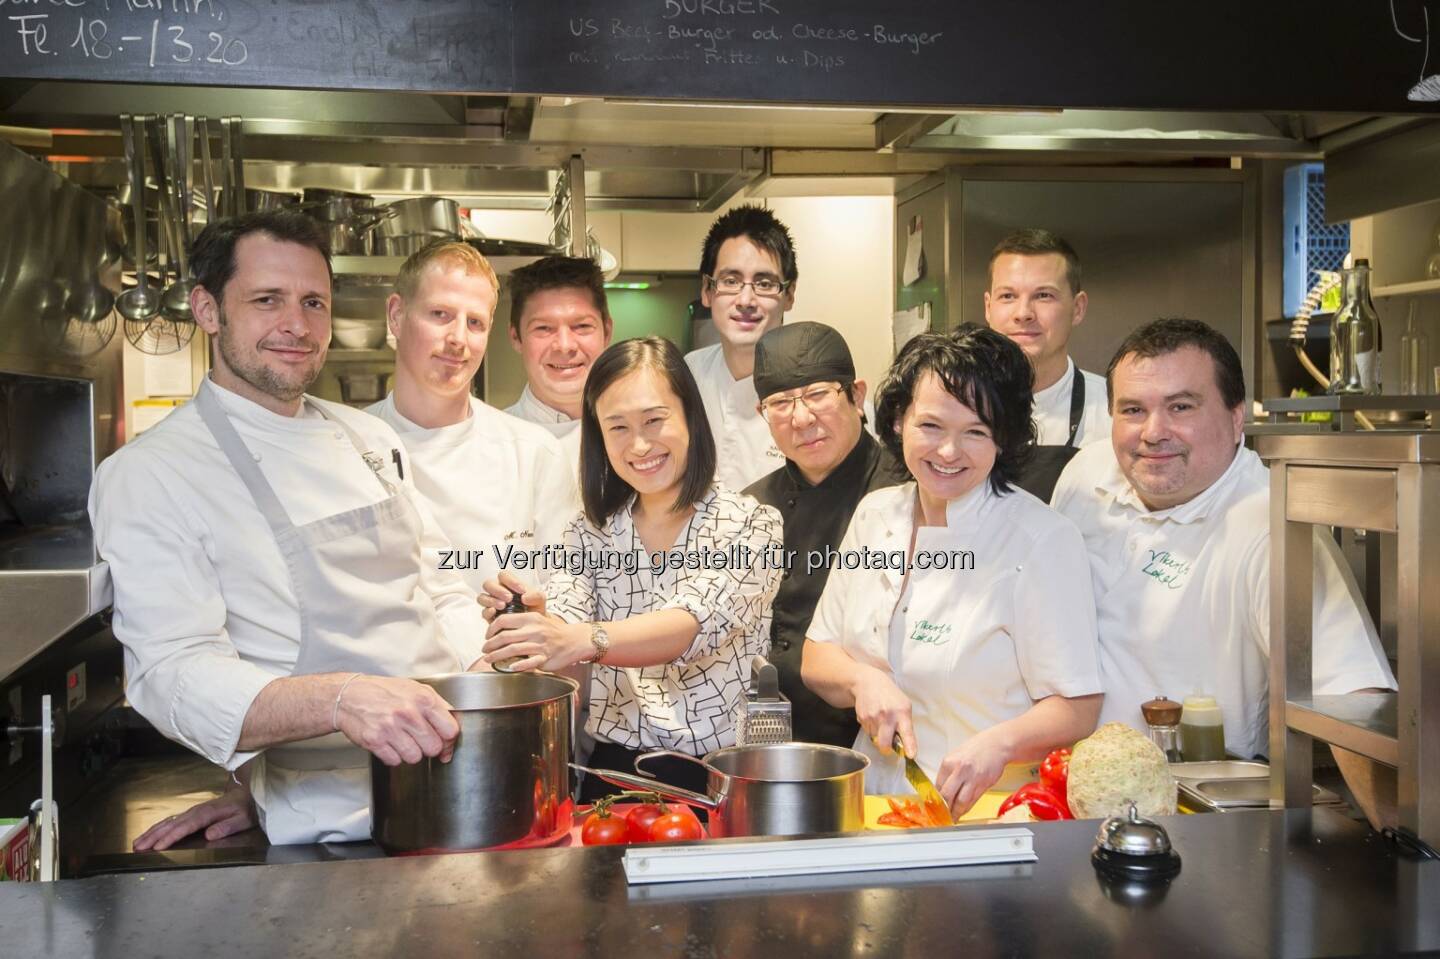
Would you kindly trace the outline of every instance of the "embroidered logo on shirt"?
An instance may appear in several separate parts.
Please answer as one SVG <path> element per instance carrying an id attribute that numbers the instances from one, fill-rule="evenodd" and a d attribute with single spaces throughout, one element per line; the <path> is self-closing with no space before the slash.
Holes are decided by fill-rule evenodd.
<path id="1" fill-rule="evenodd" d="M 951 639 L 950 633 L 953 627 L 948 624 L 938 624 L 922 619 L 917 623 L 910 637 L 912 642 L 939 646 L 947 644 Z"/>
<path id="2" fill-rule="evenodd" d="M 1141 569 L 1143 573 L 1170 589 L 1180 589 L 1192 566 L 1192 562 L 1173 557 L 1168 550 L 1146 550 L 1150 558 Z"/>

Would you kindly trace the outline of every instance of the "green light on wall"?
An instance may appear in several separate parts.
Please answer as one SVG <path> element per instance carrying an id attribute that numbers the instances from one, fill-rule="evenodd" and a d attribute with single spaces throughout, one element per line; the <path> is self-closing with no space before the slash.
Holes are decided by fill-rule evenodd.
<path id="1" fill-rule="evenodd" d="M 603 283 L 605 289 L 626 290 L 647 290 L 652 287 L 652 283 L 647 281 L 634 281 L 618 282 L 612 281 Z"/>

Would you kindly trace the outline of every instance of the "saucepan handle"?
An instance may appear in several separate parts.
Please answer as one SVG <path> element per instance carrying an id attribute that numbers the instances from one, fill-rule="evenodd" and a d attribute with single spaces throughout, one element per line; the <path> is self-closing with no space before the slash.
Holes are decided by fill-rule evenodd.
<path id="1" fill-rule="evenodd" d="M 595 776 L 608 783 L 625 788 L 656 792 L 665 798 L 688 803 L 710 810 L 718 810 L 719 803 L 710 797 L 684 789 L 663 783 L 651 777 L 611 770 L 593 769 L 571 762 L 571 768 Z"/>

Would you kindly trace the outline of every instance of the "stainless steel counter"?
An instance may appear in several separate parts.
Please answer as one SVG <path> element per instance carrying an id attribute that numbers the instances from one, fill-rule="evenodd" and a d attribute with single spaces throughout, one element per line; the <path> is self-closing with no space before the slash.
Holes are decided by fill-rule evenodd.
<path id="1" fill-rule="evenodd" d="M 1095 821 L 1034 823 L 1037 863 L 643 888 L 626 885 L 617 847 L 567 848 L 102 877 L 15 888 L 0 898 L 0 923 L 8 950 L 16 955 L 136 955 L 226 957 L 319 956 L 726 956 L 763 957 L 984 956 L 1303 956 L 1409 954 L 1440 948 L 1440 862 L 1406 861 L 1365 827 L 1326 811 L 1277 810 L 1166 818 L 1184 869 L 1168 887 L 1147 895 L 1103 884 L 1089 862 Z"/>

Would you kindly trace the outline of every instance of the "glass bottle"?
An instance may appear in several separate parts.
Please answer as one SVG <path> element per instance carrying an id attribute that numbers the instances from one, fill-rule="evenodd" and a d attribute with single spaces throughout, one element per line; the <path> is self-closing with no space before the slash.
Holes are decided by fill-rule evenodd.
<path id="1" fill-rule="evenodd" d="M 1401 341 L 1401 352 L 1400 393 L 1404 395 L 1421 395 L 1430 393 L 1431 370 L 1428 336 L 1416 326 L 1418 304 L 1412 300 L 1409 307 L 1406 329 Z"/>
<path id="2" fill-rule="evenodd" d="M 1180 723 L 1181 747 L 1185 762 L 1225 760 L 1225 744 L 1222 713 L 1215 698 L 1207 695 L 1193 695 L 1185 698 Z"/>
<path id="3" fill-rule="evenodd" d="M 1380 332 L 1379 320 L 1369 294 L 1369 265 L 1367 259 L 1357 259 L 1353 269 L 1342 271 L 1344 294 L 1340 309 L 1334 314 L 1331 330 L 1331 394 L 1377 394 L 1381 393 L 1379 354 Z"/>

